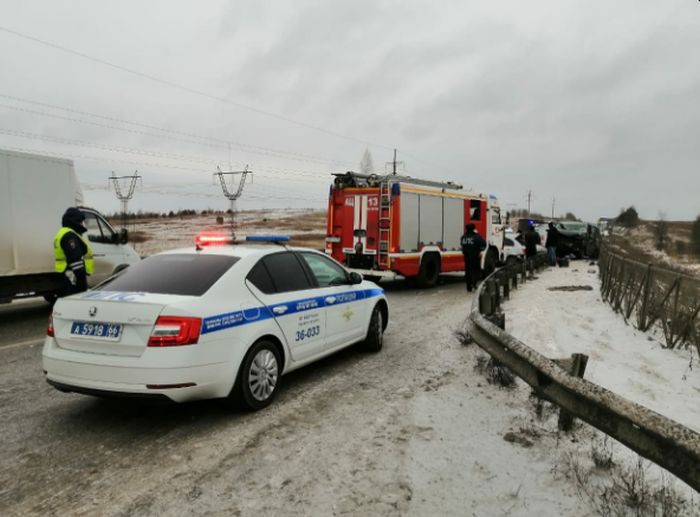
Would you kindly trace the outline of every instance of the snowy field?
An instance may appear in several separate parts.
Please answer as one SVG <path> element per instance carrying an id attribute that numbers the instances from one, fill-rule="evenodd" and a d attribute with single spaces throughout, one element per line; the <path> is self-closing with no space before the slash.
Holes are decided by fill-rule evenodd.
<path id="1" fill-rule="evenodd" d="M 694 349 L 674 350 L 664 349 L 661 342 L 629 325 L 605 303 L 601 301 L 597 266 L 590 266 L 584 261 L 576 261 L 568 268 L 551 268 L 539 273 L 539 280 L 525 284 L 512 300 L 504 305 L 508 331 L 529 346 L 549 358 L 565 358 L 574 353 L 586 353 L 589 357 L 585 378 L 635 402 L 673 419 L 700 432 L 700 362 Z M 563 286 L 590 286 L 592 290 L 564 291 L 552 291 L 548 289 Z"/>
<path id="2" fill-rule="evenodd" d="M 645 262 L 650 262 L 663 267 L 669 267 L 692 276 L 700 276 L 700 260 L 697 255 L 673 253 L 674 249 L 680 244 L 687 251 L 691 249 L 690 234 L 690 224 L 682 223 L 671 223 L 670 227 L 672 232 L 669 238 L 668 249 L 662 251 L 657 249 L 655 245 L 654 224 L 647 222 L 633 228 L 615 227 L 613 231 L 613 243 L 615 247 L 615 251 L 624 255 L 628 258 Z"/>
<path id="3" fill-rule="evenodd" d="M 230 233 L 230 214 L 223 215 L 224 223 L 219 225 L 216 214 L 151 219 L 127 223 L 131 237 L 129 242 L 140 255 L 146 256 L 165 250 L 193 246 L 196 235 L 202 232 L 213 232 Z M 317 248 L 323 247 L 326 229 L 325 222 L 325 211 L 306 209 L 275 209 L 273 210 L 261 210 L 241 211 L 236 214 L 236 234 L 238 238 L 254 234 L 276 234 L 289 235 L 292 239 L 292 244 Z M 115 228 L 119 227 L 119 220 L 113 220 Z"/>

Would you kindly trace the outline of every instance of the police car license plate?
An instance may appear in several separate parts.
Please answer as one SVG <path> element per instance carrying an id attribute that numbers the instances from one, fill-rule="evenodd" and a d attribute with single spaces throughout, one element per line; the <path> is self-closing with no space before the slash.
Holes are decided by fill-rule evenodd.
<path id="1" fill-rule="evenodd" d="M 118 324 L 98 322 L 87 322 L 73 321 L 71 328 L 71 335 L 77 337 L 95 338 L 100 340 L 117 341 L 120 339 L 122 331 L 122 325 Z"/>

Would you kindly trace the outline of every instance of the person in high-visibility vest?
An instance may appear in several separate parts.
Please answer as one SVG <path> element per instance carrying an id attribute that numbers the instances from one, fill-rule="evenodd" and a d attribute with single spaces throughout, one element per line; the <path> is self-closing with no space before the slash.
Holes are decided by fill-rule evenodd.
<path id="1" fill-rule="evenodd" d="M 93 252 L 88 240 L 82 236 L 87 230 L 83 224 L 86 216 L 77 208 L 71 207 L 66 210 L 62 218 L 62 228 L 55 234 L 54 241 L 55 271 L 64 274 L 66 280 L 65 284 L 64 295 L 87 291 L 87 276 L 94 272 Z"/>

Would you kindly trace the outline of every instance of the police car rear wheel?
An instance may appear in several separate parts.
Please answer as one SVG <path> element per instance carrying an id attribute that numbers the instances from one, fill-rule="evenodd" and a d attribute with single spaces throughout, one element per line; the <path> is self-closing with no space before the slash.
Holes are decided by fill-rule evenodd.
<path id="1" fill-rule="evenodd" d="M 383 317 L 382 312 L 379 306 L 375 306 L 372 313 L 366 339 L 363 343 L 363 347 L 366 351 L 373 352 L 378 352 L 382 349 L 383 343 L 383 333 L 384 329 L 383 324 Z"/>
<path id="2" fill-rule="evenodd" d="M 242 405 L 245 409 L 254 410 L 262 409 L 271 403 L 276 393 L 280 375 L 280 360 L 279 353 L 274 345 L 267 341 L 258 341 L 248 352 L 241 366 L 238 380 L 232 394 L 238 405 Z"/>

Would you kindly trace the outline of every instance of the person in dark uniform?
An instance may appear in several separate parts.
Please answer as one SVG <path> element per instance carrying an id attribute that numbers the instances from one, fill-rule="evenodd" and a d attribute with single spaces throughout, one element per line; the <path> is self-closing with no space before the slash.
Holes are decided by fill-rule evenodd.
<path id="1" fill-rule="evenodd" d="M 557 249 L 559 236 L 559 232 L 555 226 L 551 221 L 548 225 L 546 241 L 545 245 L 547 249 L 548 259 L 551 266 L 555 266 L 557 263 Z"/>
<path id="2" fill-rule="evenodd" d="M 94 266 L 93 253 L 88 240 L 82 237 L 87 230 L 83 224 L 86 216 L 77 208 L 71 207 L 66 210 L 62 218 L 62 227 L 57 233 L 54 238 L 55 271 L 64 274 L 65 282 L 63 296 L 85 291 L 87 290 L 87 276 L 94 272 Z"/>
<path id="3" fill-rule="evenodd" d="M 535 229 L 533 225 L 529 225 L 527 231 L 524 236 L 525 246 L 526 250 L 525 250 L 527 265 L 527 267 L 531 274 L 533 274 L 534 264 L 534 259 L 537 254 L 537 245 L 541 243 L 541 239 L 539 233 Z"/>
<path id="4" fill-rule="evenodd" d="M 471 292 L 475 288 L 477 283 L 481 278 L 481 262 L 480 257 L 481 253 L 486 247 L 486 241 L 475 231 L 475 225 L 470 223 L 465 227 L 465 234 L 461 237 L 460 242 L 465 263 L 465 278 L 467 291 Z"/>

